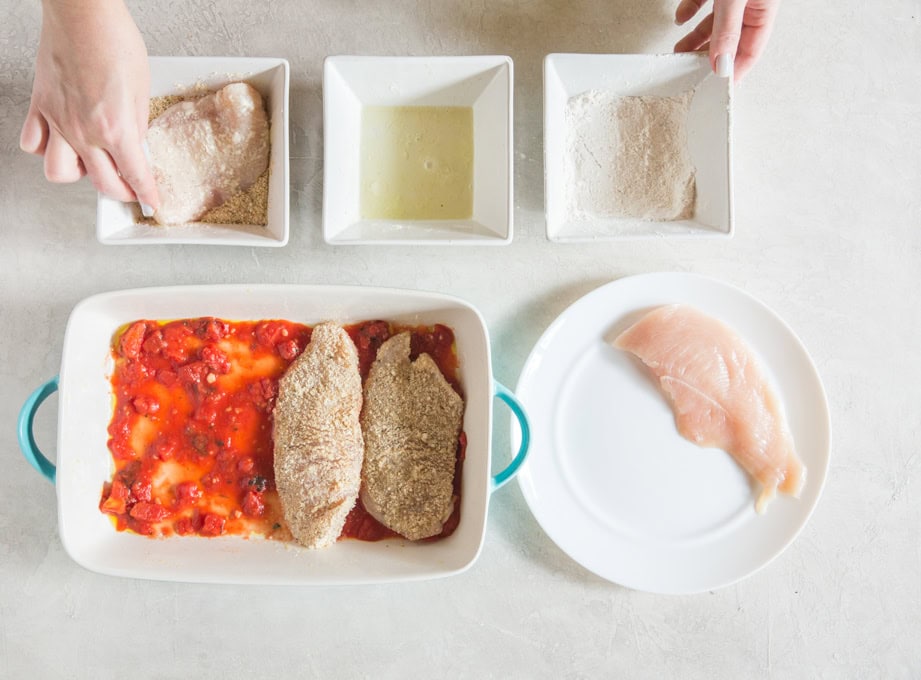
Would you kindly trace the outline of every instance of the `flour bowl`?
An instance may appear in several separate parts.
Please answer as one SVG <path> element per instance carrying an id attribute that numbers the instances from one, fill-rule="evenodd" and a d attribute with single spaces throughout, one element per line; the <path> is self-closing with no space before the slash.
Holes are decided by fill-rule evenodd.
<path id="1" fill-rule="evenodd" d="M 513 235 L 512 59 L 502 56 L 423 57 L 379 57 L 337 56 L 326 59 L 324 70 L 324 172 L 323 231 L 326 242 L 335 245 L 380 244 L 449 245 L 501 245 L 511 242 Z M 379 109 L 472 109 L 472 170 L 467 180 L 472 194 L 469 211 L 443 220 L 434 215 L 413 217 L 371 214 L 363 209 L 363 192 L 368 190 L 363 176 L 368 156 L 363 131 L 368 110 Z M 428 167 L 439 167 L 404 147 L 397 150 L 412 162 L 425 162 Z M 408 195 L 418 195 L 418 185 L 403 180 Z M 421 139 L 424 129 L 400 131 Z M 382 127 L 378 136 L 396 136 L 396 132 Z"/>
<path id="2" fill-rule="evenodd" d="M 578 242 L 636 238 L 730 236 L 733 230 L 733 207 L 731 153 L 731 79 L 713 76 L 706 54 L 624 55 L 550 54 L 544 61 L 544 146 L 546 234 L 551 241 Z M 581 151 L 599 167 L 610 162 L 612 147 L 621 142 L 595 135 L 579 139 L 573 119 L 573 103 L 580 97 L 597 97 L 611 101 L 640 97 L 672 98 L 687 95 L 680 123 L 686 127 L 686 148 L 681 148 L 693 170 L 693 186 L 697 193 L 679 219 L 646 219 L 590 209 L 579 203 L 578 191 L 605 192 L 621 191 L 627 182 L 645 178 L 642 167 L 629 168 L 631 172 L 617 174 L 614 180 L 585 190 L 586 177 L 573 170 L 576 155 Z M 652 136 L 661 135 L 663 131 L 652 127 Z M 614 127 L 609 125 L 603 130 L 609 137 Z"/>
<path id="3" fill-rule="evenodd" d="M 199 95 L 214 91 L 232 82 L 245 81 L 259 91 L 265 103 L 270 125 L 270 150 L 267 217 L 266 224 L 210 224 L 196 223 L 167 227 L 141 222 L 137 204 L 123 203 L 99 194 L 97 206 L 96 234 L 100 243 L 116 245 L 194 244 L 280 247 L 287 243 L 289 228 L 288 131 L 288 104 L 289 68 L 287 60 L 276 58 L 210 57 L 150 57 L 151 98 L 175 95 Z"/>

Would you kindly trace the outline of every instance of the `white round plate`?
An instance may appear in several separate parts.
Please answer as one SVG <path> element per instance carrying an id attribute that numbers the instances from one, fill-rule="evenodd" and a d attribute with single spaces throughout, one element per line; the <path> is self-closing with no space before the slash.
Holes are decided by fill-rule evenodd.
<path id="1" fill-rule="evenodd" d="M 532 350 L 515 391 L 527 410 L 532 427 L 530 456 L 517 477 L 526 500 L 537 521 L 556 544 L 580 564 L 605 579 L 642 591 L 682 594 L 712 590 L 740 580 L 766 565 L 793 541 L 817 505 L 826 477 L 830 454 L 830 420 L 825 392 L 812 360 L 792 330 L 765 305 L 739 289 L 713 279 L 682 273 L 636 275 L 602 286 L 574 303 L 553 322 Z M 753 350 L 782 403 L 798 454 L 807 468 L 806 482 L 799 500 L 779 495 L 761 516 L 754 512 L 756 489 L 733 459 L 722 450 L 699 447 L 679 436 L 670 407 L 648 370 L 631 355 L 610 345 L 614 338 L 651 308 L 669 303 L 686 303 L 731 325 Z"/>

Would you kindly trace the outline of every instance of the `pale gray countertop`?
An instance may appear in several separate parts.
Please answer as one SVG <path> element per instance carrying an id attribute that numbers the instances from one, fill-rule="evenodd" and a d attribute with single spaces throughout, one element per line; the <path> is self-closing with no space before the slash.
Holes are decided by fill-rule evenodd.
<path id="1" fill-rule="evenodd" d="M 921 672 L 921 472 L 918 386 L 921 381 L 921 320 L 917 308 L 921 266 L 921 4 L 916 0 L 785 1 L 766 57 L 735 94 L 736 235 L 732 240 L 627 242 L 585 246 L 552 244 L 545 239 L 542 209 L 541 64 L 549 52 L 667 52 L 683 32 L 671 23 L 672 3 L 660 0 L 311 2 L 171 1 L 130 3 L 152 54 L 283 56 L 291 62 L 291 240 L 285 249 L 101 246 L 94 238 L 95 193 L 88 183 L 54 187 L 43 180 L 40 162 L 18 151 L 19 129 L 28 105 L 39 24 L 39 3 L 0 0 L 0 456 L 0 677 L 335 677 L 550 677 L 917 677 Z M 513 386 L 530 349 L 547 325 L 573 301 L 606 281 L 648 271 L 694 271 L 734 283 L 769 304 L 794 328 L 814 357 L 827 389 L 833 422 L 833 459 L 824 497 L 799 539 L 771 565 L 737 585 L 697 596 L 667 597 L 631 591 L 594 577 L 558 549 L 536 523 L 515 483 L 493 496 L 483 554 L 468 572 L 448 579 L 400 585 L 329 588 L 229 587 L 141 581 L 95 575 L 71 562 L 58 539 L 55 491 L 20 457 L 14 431 L 18 409 L 31 390 L 58 371 L 65 325 L 74 303 L 91 294 L 123 288 L 181 283 L 330 283 L 427 289 L 458 295 L 480 308 L 490 328 L 496 377 Z M 508 248 L 328 247 L 321 237 L 322 137 L 321 67 L 324 55 L 507 53 L 515 62 L 515 240 Z M 54 450 L 57 404 L 54 398 L 38 415 L 39 444 Z M 493 446 L 497 460 L 508 454 L 508 419 L 499 416 Z"/>

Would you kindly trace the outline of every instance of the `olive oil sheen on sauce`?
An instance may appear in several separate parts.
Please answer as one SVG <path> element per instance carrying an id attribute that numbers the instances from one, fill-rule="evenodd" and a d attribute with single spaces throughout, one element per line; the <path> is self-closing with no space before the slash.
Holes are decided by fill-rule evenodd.
<path id="1" fill-rule="evenodd" d="M 363 219 L 424 220 L 454 220 L 471 218 L 473 205 L 473 109 L 468 107 L 402 106 L 393 107 L 369 106 L 362 110 L 361 155 L 361 215 Z"/>

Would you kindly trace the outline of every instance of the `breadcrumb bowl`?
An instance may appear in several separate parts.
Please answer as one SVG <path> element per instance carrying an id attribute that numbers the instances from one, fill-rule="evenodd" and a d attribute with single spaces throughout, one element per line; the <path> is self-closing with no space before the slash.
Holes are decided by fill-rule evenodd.
<path id="1" fill-rule="evenodd" d="M 729 237 L 733 233 L 732 146 L 731 114 L 732 86 L 731 78 L 719 78 L 712 74 L 706 55 L 690 54 L 629 55 L 549 54 L 544 61 L 544 147 L 546 236 L 554 242 L 591 242 L 628 239 L 686 237 Z M 577 180 L 566 170 L 578 148 L 600 141 L 594 138 L 574 140 L 571 133 L 572 121 L 567 119 L 571 99 L 587 93 L 599 93 L 609 97 L 675 97 L 692 91 L 686 117 L 687 154 L 694 169 L 696 197 L 690 214 L 680 219 L 660 220 L 610 216 L 581 209 L 573 199 Z M 618 174 L 613 187 L 601 186 L 596 190 L 619 191 L 625 183 L 640 179 L 652 186 L 653 182 L 637 167 L 630 178 Z M 603 147 L 586 151 L 598 155 L 600 163 L 611 161 Z M 650 136 L 662 138 L 664 131 L 650 124 Z"/>
<path id="2" fill-rule="evenodd" d="M 110 575 L 175 581 L 283 585 L 328 585 L 406 581 L 446 576 L 462 572 L 473 564 L 482 549 L 490 494 L 511 479 L 526 456 L 525 444 L 511 463 L 497 463 L 498 474 L 491 473 L 491 446 L 494 396 L 500 398 L 519 416 L 525 441 L 529 438 L 527 421 L 515 398 L 492 379 L 489 333 L 477 309 L 457 298 L 425 292 L 344 286 L 222 285 L 169 287 L 118 291 L 89 297 L 75 306 L 66 329 L 60 375 L 38 388 L 23 407 L 19 422 L 20 447 L 31 464 L 56 485 L 60 536 L 67 553 L 84 568 Z M 373 543 L 345 538 L 324 549 L 312 550 L 291 542 L 241 536 L 148 538 L 134 533 L 116 531 L 110 518 L 99 510 L 100 494 L 113 469 L 107 430 L 113 414 L 113 390 L 110 378 L 115 364 L 110 349 L 114 333 L 129 321 L 192 318 L 204 316 L 233 320 L 283 319 L 311 325 L 326 321 L 348 324 L 376 318 L 407 325 L 445 324 L 454 330 L 458 364 L 458 379 L 465 396 L 463 430 L 468 438 L 461 480 L 460 521 L 452 535 L 433 542 L 389 539 Z M 49 462 L 36 447 L 31 431 L 33 418 L 42 401 L 59 388 L 56 463 Z"/>
<path id="3" fill-rule="evenodd" d="M 266 224 L 207 224 L 199 222 L 174 226 L 162 226 L 141 221 L 137 204 L 122 203 L 99 194 L 97 205 L 96 233 L 100 243 L 115 245 L 189 244 L 280 247 L 287 244 L 289 232 L 289 188 L 288 135 L 289 64 L 284 58 L 206 57 L 150 57 L 151 98 L 175 95 L 199 95 L 215 91 L 232 82 L 243 81 L 253 86 L 263 97 L 270 124 L 270 150 L 267 215 Z"/>

